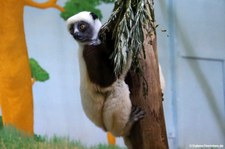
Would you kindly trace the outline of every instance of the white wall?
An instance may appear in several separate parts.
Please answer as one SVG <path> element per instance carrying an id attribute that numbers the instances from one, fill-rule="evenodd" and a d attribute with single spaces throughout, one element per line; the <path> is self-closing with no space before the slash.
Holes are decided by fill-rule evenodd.
<path id="1" fill-rule="evenodd" d="M 225 13 L 225 1 L 215 0 L 216 1 L 204 0 L 192 0 L 188 1 L 170 0 L 166 1 L 160 0 L 156 2 L 156 15 L 157 23 L 159 23 L 158 32 L 158 45 L 159 57 L 162 63 L 162 67 L 166 76 L 166 80 L 167 86 L 165 100 L 164 104 L 166 121 L 167 125 L 167 130 L 171 148 L 190 148 L 190 144 L 209 145 L 225 145 L 225 67 L 224 63 L 225 59 L 225 27 L 225 17 L 223 17 Z M 162 32 L 161 29 L 166 30 L 166 32 Z"/>

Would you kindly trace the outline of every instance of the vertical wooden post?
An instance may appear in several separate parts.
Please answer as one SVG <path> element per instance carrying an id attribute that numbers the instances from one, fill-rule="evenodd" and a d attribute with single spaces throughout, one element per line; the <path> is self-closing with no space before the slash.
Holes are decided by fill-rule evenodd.
<path id="1" fill-rule="evenodd" d="M 132 19 L 130 22 L 126 20 L 125 26 L 131 22 L 131 26 L 127 27 L 129 33 L 125 33 L 125 35 L 130 35 L 130 39 L 139 38 L 141 42 L 144 37 L 143 46 L 143 50 L 135 53 L 138 61 L 138 66 L 132 66 L 126 77 L 126 82 L 129 86 L 131 100 L 133 105 L 141 107 L 145 112 L 146 114 L 144 118 L 136 123 L 134 125 L 127 139 L 132 145 L 132 149 L 169 149 L 167 138 L 164 116 L 162 101 L 162 92 L 160 86 L 159 70 L 157 48 L 155 25 L 154 13 L 153 6 L 153 0 L 125 0 L 118 0 L 115 4 L 113 14 L 109 20 L 105 25 L 101 31 L 106 34 L 107 39 L 111 37 L 114 40 L 121 31 L 122 27 L 119 26 L 124 17 Z M 142 36 L 142 33 L 135 34 L 131 34 L 133 27 L 133 22 L 138 23 L 142 23 L 141 28 L 143 32 L 143 37 L 131 37 L 137 35 Z M 136 49 L 130 49 L 128 44 L 127 49 L 136 51 Z M 134 20 L 137 19 L 144 18 L 144 20 Z M 139 45 L 131 45 L 134 47 Z M 139 15 L 145 15 L 144 17 Z M 139 12 L 144 12 L 144 14 Z M 138 14 L 138 17 L 135 16 Z M 136 42 L 137 44 L 140 42 Z"/>
<path id="2" fill-rule="evenodd" d="M 154 31 L 151 32 L 152 36 L 148 36 L 149 32 L 145 31 L 144 47 L 146 58 L 145 60 L 143 55 L 140 61 L 143 71 L 143 77 L 138 76 L 134 69 L 130 71 L 127 77 L 127 82 L 129 86 L 131 93 L 131 99 L 133 104 L 141 107 L 146 113 L 145 117 L 140 121 L 136 123 L 131 131 L 129 138 L 132 143 L 132 149 L 168 149 L 168 144 L 165 123 L 162 102 L 162 95 L 160 87 L 159 74 L 157 55 L 156 40 L 156 36 Z M 145 87 L 144 88 L 143 84 L 146 80 L 148 90 L 146 95 L 144 95 L 144 91 Z"/>

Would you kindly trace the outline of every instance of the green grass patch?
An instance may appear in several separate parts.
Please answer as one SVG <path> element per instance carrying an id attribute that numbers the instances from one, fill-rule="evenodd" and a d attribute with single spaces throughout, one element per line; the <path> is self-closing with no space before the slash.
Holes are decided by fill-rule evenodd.
<path id="1" fill-rule="evenodd" d="M 0 116 L 0 129 L 3 127 L 2 116 Z"/>
<path id="2" fill-rule="evenodd" d="M 112 146 L 100 144 L 95 146 L 89 147 L 88 147 L 84 145 L 78 141 L 69 141 L 71 140 L 65 138 L 53 137 L 52 139 L 48 139 L 44 137 L 36 135 L 32 136 L 29 136 L 18 131 L 14 128 L 10 127 L 5 127 L 2 129 L 0 129 L 0 148 L 3 149 L 125 149 L 116 146 Z"/>

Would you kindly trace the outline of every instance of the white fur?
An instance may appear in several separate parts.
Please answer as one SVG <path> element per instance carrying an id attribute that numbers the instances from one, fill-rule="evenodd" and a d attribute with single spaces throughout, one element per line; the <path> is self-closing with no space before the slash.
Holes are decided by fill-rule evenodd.
<path id="1" fill-rule="evenodd" d="M 162 72 L 161 66 L 159 64 L 159 72 L 160 82 L 162 93 L 164 93 L 165 87 L 165 81 L 164 76 Z"/>
<path id="2" fill-rule="evenodd" d="M 71 17 L 67 20 L 67 28 L 69 31 L 70 26 L 76 22 L 81 21 L 88 22 L 88 23 L 93 25 L 94 27 L 94 35 L 92 39 L 95 40 L 93 39 L 97 39 L 98 33 L 102 25 L 102 24 L 99 19 L 93 20 L 92 15 L 91 17 L 90 12 L 84 11 L 81 12 Z"/>

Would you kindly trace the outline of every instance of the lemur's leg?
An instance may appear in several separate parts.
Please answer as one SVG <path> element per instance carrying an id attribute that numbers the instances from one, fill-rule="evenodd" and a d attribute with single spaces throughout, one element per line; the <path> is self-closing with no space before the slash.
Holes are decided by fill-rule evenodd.
<path id="1" fill-rule="evenodd" d="M 107 130 L 107 131 L 111 132 L 114 136 L 123 136 L 125 127 L 128 122 L 130 118 L 130 114 L 132 110 L 132 105 L 130 99 L 130 94 L 129 89 L 126 83 L 122 80 L 118 80 L 114 85 L 112 90 L 109 92 L 107 97 L 104 103 L 103 110 L 103 118 L 104 124 Z"/>
<path id="2" fill-rule="evenodd" d="M 144 117 L 145 112 L 141 110 L 141 108 L 140 107 L 132 106 L 129 94 L 130 94 L 129 89 L 127 85 L 124 81 L 118 81 L 114 86 L 114 87 L 111 92 L 107 93 L 109 94 L 105 101 L 103 109 L 103 118 L 104 124 L 107 130 L 111 132 L 114 136 L 128 136 L 131 128 L 134 123 L 140 119 Z"/>
<path id="3" fill-rule="evenodd" d="M 141 108 L 136 106 L 132 106 L 132 111 L 130 115 L 130 118 L 126 126 L 126 128 L 125 132 L 126 132 L 128 133 L 124 135 L 123 140 L 124 138 L 124 143 L 125 143 L 128 149 L 132 149 L 132 145 L 128 137 L 130 134 L 129 134 L 132 127 L 134 123 L 143 118 L 145 114 L 145 113 Z"/>

